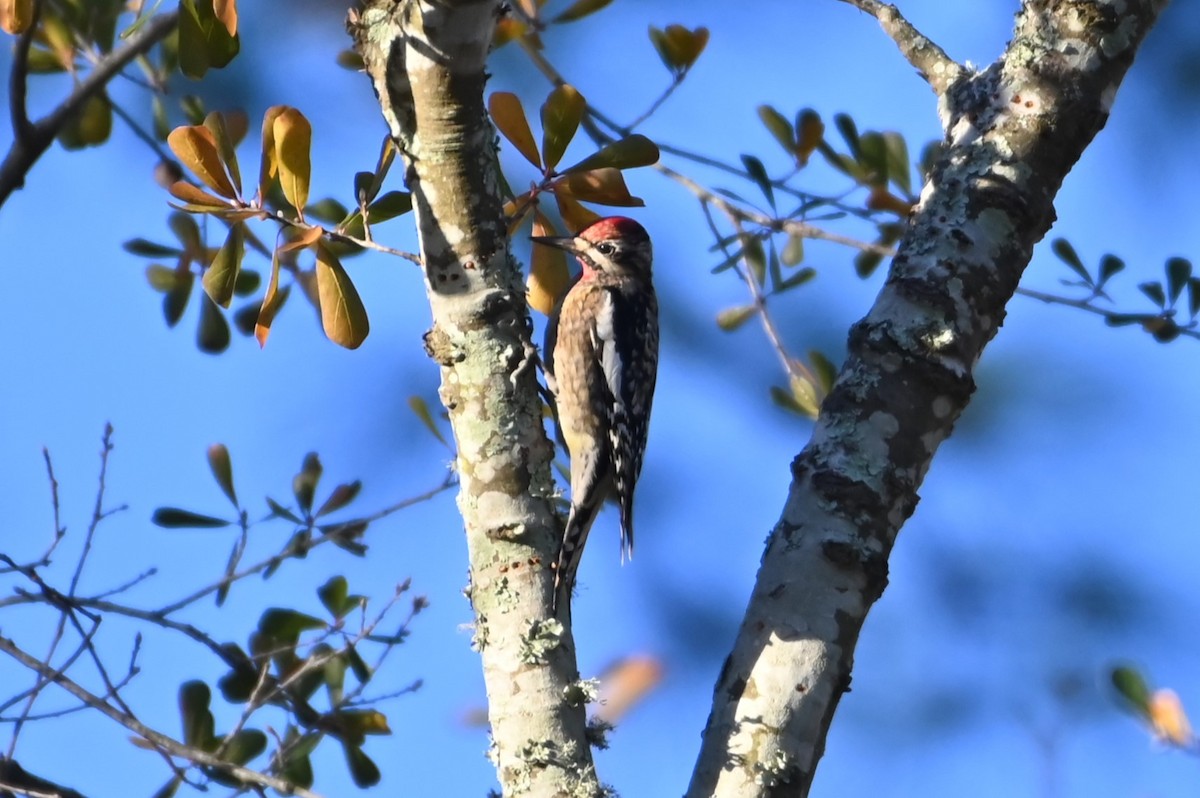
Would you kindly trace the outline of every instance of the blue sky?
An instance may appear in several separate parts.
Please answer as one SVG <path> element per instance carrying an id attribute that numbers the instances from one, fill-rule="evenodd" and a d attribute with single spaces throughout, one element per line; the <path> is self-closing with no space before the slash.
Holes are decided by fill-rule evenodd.
<path id="1" fill-rule="evenodd" d="M 890 586 L 863 629 L 852 691 L 841 703 L 815 789 L 822 795 L 1191 795 L 1197 762 L 1160 750 L 1104 697 L 1103 668 L 1128 657 L 1195 703 L 1196 518 L 1193 512 L 1196 346 L 1187 340 L 1163 347 L 1133 329 L 1111 330 L 1084 314 L 1019 298 L 979 367 L 977 397 L 928 474 L 920 505 L 893 552 Z M 167 504 L 220 513 L 225 505 L 205 466 L 204 449 L 217 440 L 230 445 L 239 494 L 257 511 L 265 493 L 283 501 L 304 453 L 320 451 L 329 484 L 362 477 L 361 509 L 378 508 L 437 484 L 449 457 L 407 409 L 410 394 L 435 402 L 437 373 L 419 345 L 429 320 L 419 273 L 408 263 L 370 255 L 346 262 L 372 316 L 372 337 L 355 353 L 329 345 L 299 301 L 286 308 L 265 351 L 242 339 L 217 358 L 194 348 L 195 307 L 176 330 L 167 331 L 139 260 L 119 248 L 135 235 L 165 240 L 166 196 L 151 183 L 152 156 L 123 132 L 103 151 L 68 154 L 52 148 L 0 214 L 0 242 L 9 300 L 0 321 L 5 389 L 0 392 L 0 458 L 8 516 L 0 550 L 22 559 L 44 549 L 53 526 L 41 447 L 52 451 L 70 537 L 56 567 L 64 580 L 92 509 L 100 434 L 106 421 L 116 428 L 108 501 L 131 507 L 103 524 L 83 585 L 99 592 L 156 565 L 160 573 L 127 596 L 152 608 L 211 580 L 222 570 L 232 533 L 163 531 L 148 523 L 153 507 Z M 656 411 L 639 499 L 639 550 L 633 565 L 618 566 L 615 517 L 601 517 L 583 568 L 575 618 L 582 671 L 593 674 L 621 655 L 646 652 L 664 661 L 664 684 L 623 723 L 597 767 L 628 798 L 683 792 L 715 679 L 787 488 L 787 464 L 807 439 L 810 425 L 771 406 L 766 388 L 781 375 L 758 326 L 720 334 L 713 321 L 718 310 L 747 301 L 731 274 L 713 276 L 704 221 L 691 195 L 646 169 L 628 176 L 657 249 L 656 277 L 667 323 Z M 676 96 L 642 130 L 649 136 L 729 161 L 754 152 L 777 174 L 787 163 L 755 115 L 757 104 L 851 113 L 861 128 L 901 130 L 914 150 L 939 134 L 932 95 L 870 18 L 834 1 L 764 2 L 739 17 L 718 1 L 675 7 L 624 0 L 583 24 L 546 33 L 547 53 L 588 98 L 617 119 L 633 119 L 669 81 L 645 35 L 646 24 L 708 25 L 711 45 Z M 481 795 L 494 783 L 483 733 L 460 722 L 483 698 L 477 657 L 468 649 L 465 548 L 450 494 L 377 525 L 366 561 L 326 552 L 235 590 L 224 612 L 198 605 L 185 618 L 243 641 L 263 607 L 280 603 L 318 611 L 314 590 L 329 574 L 345 573 L 353 590 L 383 599 L 406 576 L 432 604 L 381 676 L 380 693 L 424 677 L 422 691 L 387 705 L 395 735 L 368 743 L 390 789 L 411 795 Z M 1140 309 L 1136 281 L 1159 278 L 1165 257 L 1200 253 L 1194 136 L 1198 116 L 1171 93 L 1170 59 L 1144 53 L 1120 93 L 1110 122 L 1063 185 L 1054 235 L 1071 239 L 1089 264 L 1114 251 L 1131 265 L 1114 292 L 1123 308 Z M 294 104 L 314 120 L 314 195 L 349 196 L 352 172 L 372 166 L 383 129 L 365 78 L 331 66 L 343 46 L 340 3 L 314 7 L 303 24 L 265 3 L 244 10 L 244 57 L 222 83 L 257 121 L 267 104 Z M 168 775 L 106 720 L 76 716 L 27 728 L 16 756 L 26 767 L 99 797 L 150 794 Z M 812 244 L 807 260 L 821 275 L 774 308 L 790 343 L 800 352 L 817 346 L 839 361 L 848 325 L 864 314 L 884 277 L 853 278 L 848 251 Z M 1015 2 L 952 4 L 912 0 L 899 7 L 955 58 L 986 65 L 1007 42 Z M 174 690 L 181 680 L 222 674 L 202 650 L 153 635 L 143 647 L 144 671 L 127 692 L 151 725 L 177 732 Z M 511 47 L 495 55 L 491 88 L 517 91 L 534 109 L 548 89 Z M 6 610 L 0 630 L 38 651 L 44 646 L 48 615 Z M 1054 292 L 1067 270 L 1041 245 L 1022 285 Z M 102 645 L 114 662 L 125 662 L 134 628 L 106 620 Z M 1190 23 L 1177 3 L 1146 47 L 1166 49 Z M 263 525 L 251 543 L 261 556 L 281 545 L 287 530 Z M 332 761 L 316 788 L 328 795 L 354 794 Z M 408 219 L 377 231 L 391 246 L 415 247 Z M 1052 699 L 1053 685 L 1074 678 L 1083 685 L 1066 706 Z M 504 155 L 512 184 L 532 177 L 518 157 Z M 830 174 L 815 168 L 808 189 L 837 191 Z M 691 170 L 712 184 L 752 192 L 724 177 Z M 140 95 L 126 85 L 114 95 L 132 105 Z M 5 662 L 0 684 L 18 678 Z"/>

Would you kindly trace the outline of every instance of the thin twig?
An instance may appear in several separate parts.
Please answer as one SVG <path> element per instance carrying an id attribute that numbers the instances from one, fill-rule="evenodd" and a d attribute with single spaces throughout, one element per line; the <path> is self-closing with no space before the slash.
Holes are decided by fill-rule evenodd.
<path id="1" fill-rule="evenodd" d="M 217 582 L 200 589 L 158 610 L 153 614 L 158 618 L 163 619 L 183 608 L 215 592 L 225 585 L 233 583 L 249 576 L 277 566 L 298 552 L 290 548 L 254 565 L 232 574 L 226 576 Z M 406 499 L 373 514 L 346 523 L 364 522 L 371 523 L 401 510 L 432 498 L 458 483 L 454 472 L 449 472 L 441 484 L 421 494 Z M 302 544 L 300 548 L 305 553 L 315 548 L 338 538 L 341 532 L 336 528 Z"/>
<path id="2" fill-rule="evenodd" d="M 306 798 L 321 798 L 318 794 L 282 779 L 225 761 L 209 753 L 181 743 L 166 735 L 147 726 L 129 714 L 117 710 L 100 697 L 90 692 L 63 674 L 24 652 L 9 639 L 0 636 L 0 653 L 6 654 L 23 666 L 38 673 L 40 678 L 52 682 L 169 755 L 184 759 L 195 764 L 216 768 L 240 780 L 272 788 L 284 794 L 292 794 Z"/>
<path id="3" fill-rule="evenodd" d="M 1018 287 L 1015 293 L 1049 304 L 1055 304 L 1075 308 L 1102 317 L 1109 321 L 1119 320 L 1132 314 L 1122 312 L 1112 311 L 1095 306 L 1090 299 L 1075 299 L 1049 294 L 1034 290 Z M 1176 325 L 1179 335 L 1200 340 L 1200 331 L 1182 326 Z M 1147 319 L 1161 318 L 1160 314 L 1146 313 Z"/>
<path id="4" fill-rule="evenodd" d="M 904 58 L 928 81 L 936 94 L 941 97 L 966 70 L 952 59 L 935 43 L 926 37 L 907 21 L 895 6 L 875 0 L 842 0 L 875 17 L 887 35 L 895 42 Z"/>

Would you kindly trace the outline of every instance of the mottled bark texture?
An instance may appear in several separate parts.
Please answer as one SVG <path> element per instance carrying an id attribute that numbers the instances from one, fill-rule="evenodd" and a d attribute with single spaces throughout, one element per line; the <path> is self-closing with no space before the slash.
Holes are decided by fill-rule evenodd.
<path id="1" fill-rule="evenodd" d="M 581 694 L 571 637 L 549 614 L 553 575 L 551 567 L 561 528 L 553 510 L 552 451 L 544 432 L 536 381 L 536 362 L 520 270 L 509 252 L 492 126 L 484 109 L 485 61 L 499 5 L 495 0 L 370 0 L 351 16 L 350 28 L 406 167 L 406 182 L 412 192 L 433 325 L 425 340 L 428 353 L 441 366 L 441 394 L 454 431 L 461 488 L 459 498 L 470 556 L 470 595 L 475 614 L 475 642 L 483 662 L 495 759 L 504 795 L 590 797 L 599 792 L 585 731 L 584 707 L 567 699 Z"/>
<path id="2" fill-rule="evenodd" d="M 768 541 L 750 606 L 734 648 L 720 675 L 689 797 L 807 796 L 837 702 L 849 686 L 854 649 L 865 614 L 886 586 L 888 557 L 899 529 L 915 508 L 918 488 L 939 445 L 947 438 L 974 390 L 973 369 L 986 343 L 995 335 L 1034 246 L 1054 221 L 1053 198 L 1070 168 L 1103 125 L 1120 82 L 1165 0 L 1045 0 L 1025 2 L 1016 19 L 1013 38 L 1000 60 L 978 73 L 949 62 L 910 26 L 898 24 L 896 9 L 871 0 L 846 0 L 878 17 L 909 60 L 925 73 L 938 96 L 947 147 L 911 218 L 886 282 L 870 312 L 850 331 L 848 356 L 808 444 L 792 463 L 793 482 L 781 518 Z"/>

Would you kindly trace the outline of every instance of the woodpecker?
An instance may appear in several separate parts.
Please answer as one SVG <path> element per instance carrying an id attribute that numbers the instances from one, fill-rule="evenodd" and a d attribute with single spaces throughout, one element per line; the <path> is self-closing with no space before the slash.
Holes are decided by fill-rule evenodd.
<path id="1" fill-rule="evenodd" d="M 657 371 L 659 338 L 657 301 L 651 277 L 652 245 L 641 224 L 624 217 L 604 217 L 571 237 L 533 237 L 536 243 L 560 248 L 576 256 L 583 269 L 550 319 L 543 358 L 548 387 L 555 398 L 559 425 L 571 460 L 571 505 L 558 557 L 555 579 L 555 608 L 569 612 L 570 595 L 588 533 L 606 498 L 616 501 L 620 512 L 620 542 L 622 561 L 633 554 L 633 492 L 642 467 Z"/>

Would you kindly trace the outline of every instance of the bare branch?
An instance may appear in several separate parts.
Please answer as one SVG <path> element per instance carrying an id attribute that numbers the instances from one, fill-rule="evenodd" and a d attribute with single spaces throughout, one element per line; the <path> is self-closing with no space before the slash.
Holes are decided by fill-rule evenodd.
<path id="1" fill-rule="evenodd" d="M 878 0 L 841 0 L 875 17 L 885 32 L 896 44 L 904 57 L 929 83 L 938 96 L 944 95 L 953 82 L 965 72 L 965 68 L 953 60 L 935 43 L 926 37 L 907 21 L 894 5 L 883 3 Z"/>
<path id="2" fill-rule="evenodd" d="M 225 761 L 209 753 L 184 744 L 145 725 L 131 715 L 116 709 L 103 699 L 87 690 L 62 673 L 27 654 L 7 638 L 0 637 L 0 653 L 6 654 L 25 667 L 37 673 L 41 679 L 56 684 L 64 690 L 150 743 L 157 749 L 171 756 L 177 757 L 198 765 L 213 767 L 243 781 L 271 788 L 285 794 L 292 794 L 305 798 L 321 798 L 318 794 L 279 778 Z"/>

